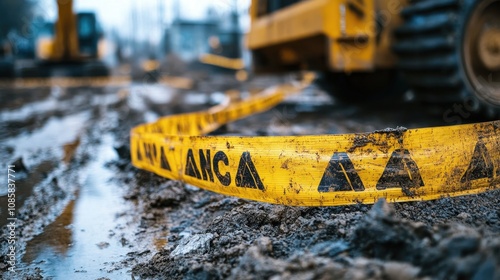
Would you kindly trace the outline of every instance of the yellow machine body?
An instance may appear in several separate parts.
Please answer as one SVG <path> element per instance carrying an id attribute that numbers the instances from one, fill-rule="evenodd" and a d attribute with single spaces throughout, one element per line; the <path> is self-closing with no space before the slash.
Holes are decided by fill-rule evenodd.
<path id="1" fill-rule="evenodd" d="M 91 22 L 89 27 L 89 20 L 95 20 L 95 14 L 90 12 L 84 13 L 87 17 L 83 23 L 79 17 L 83 13 L 77 14 L 73 11 L 73 0 L 57 0 L 58 16 L 53 29 L 53 34 L 45 34 L 38 37 L 36 47 L 36 56 L 39 60 L 55 62 L 74 62 L 83 61 L 89 59 L 102 58 L 106 49 L 105 42 L 94 29 L 96 22 Z M 84 24 L 87 23 L 87 26 L 83 28 L 86 38 L 82 39 L 79 28 L 79 24 Z M 95 47 L 88 49 L 89 45 Z"/>
<path id="2" fill-rule="evenodd" d="M 386 68 L 394 65 L 395 59 L 390 50 L 391 40 L 390 31 L 401 22 L 399 12 L 404 5 L 405 1 L 379 0 L 374 1 L 358 0 L 317 0 L 301 1 L 268 14 L 265 9 L 269 0 L 252 0 L 251 13 L 252 22 L 250 31 L 247 37 L 247 45 L 256 55 L 257 72 L 271 72 L 285 68 L 292 70 L 307 69 L 320 69 L 349 72 L 354 71 L 368 71 L 380 67 Z M 264 63 L 258 63 L 260 51 L 266 58 Z M 377 25 L 383 27 L 377 35 Z"/>
<path id="3" fill-rule="evenodd" d="M 38 77 L 71 76 L 77 77 L 84 76 L 109 76 L 109 70 L 103 60 L 106 46 L 101 27 L 98 23 L 96 13 L 87 11 L 75 13 L 73 10 L 73 0 L 56 0 L 58 11 L 56 23 L 46 22 L 37 34 L 35 50 L 35 59 L 22 65 L 19 69 L 17 75 L 21 77 Z"/>
<path id="4" fill-rule="evenodd" d="M 67 61 L 78 60 L 80 59 L 80 55 L 78 43 L 77 18 L 73 10 L 73 0 L 57 0 L 58 16 L 54 28 L 54 36 L 42 36 L 38 38 L 36 48 L 36 55 L 38 59 L 49 61 Z"/>

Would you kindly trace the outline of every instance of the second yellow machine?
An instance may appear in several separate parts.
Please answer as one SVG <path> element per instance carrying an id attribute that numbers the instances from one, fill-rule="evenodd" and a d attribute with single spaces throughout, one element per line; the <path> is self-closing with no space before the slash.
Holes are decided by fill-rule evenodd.
<path id="1" fill-rule="evenodd" d="M 96 14 L 92 12 L 83 12 L 75 13 L 73 10 L 73 0 L 57 0 L 58 17 L 55 23 L 46 23 L 44 27 L 39 33 L 36 40 L 35 60 L 26 65 L 21 66 L 20 72 L 20 76 L 28 77 L 53 76 L 108 76 L 109 70 L 102 60 L 104 44 L 103 33 L 99 24 L 98 25 Z"/>

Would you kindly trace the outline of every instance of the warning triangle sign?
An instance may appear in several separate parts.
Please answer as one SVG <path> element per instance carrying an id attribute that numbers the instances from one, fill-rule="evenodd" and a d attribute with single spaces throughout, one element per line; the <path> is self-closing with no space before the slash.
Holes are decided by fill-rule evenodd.
<path id="1" fill-rule="evenodd" d="M 492 179 L 494 175 L 494 167 L 490 156 L 485 145 L 481 140 L 476 145 L 473 154 L 472 159 L 470 163 L 468 168 L 464 174 L 461 179 L 461 183 L 463 183 L 475 180 L 484 178 L 488 178 Z"/>
<path id="2" fill-rule="evenodd" d="M 244 152 L 240 159 L 238 168 L 236 176 L 236 186 L 239 187 L 259 189 L 264 191 L 265 188 L 256 169 L 249 152 Z"/>
<path id="3" fill-rule="evenodd" d="M 196 164 L 193 154 L 192 149 L 189 149 L 187 155 L 186 161 L 185 174 L 192 177 L 199 179 L 201 179 L 201 175 L 199 170 Z"/>
<path id="4" fill-rule="evenodd" d="M 161 153 L 160 157 L 161 161 L 161 167 L 162 169 L 171 171 L 171 168 L 167 159 L 165 155 L 164 149 L 165 148 L 161 147 Z"/>
<path id="5" fill-rule="evenodd" d="M 392 154 L 385 168 L 383 173 L 377 183 L 376 188 L 379 190 L 384 190 L 388 188 L 401 188 L 405 194 L 410 196 L 415 195 L 411 189 L 415 189 L 425 185 L 420 174 L 419 168 L 415 162 L 411 157 L 409 151 L 405 149 L 397 149 Z"/>
<path id="6" fill-rule="evenodd" d="M 364 186 L 351 161 L 347 154 L 348 153 L 341 152 L 343 153 L 335 152 L 329 162 L 326 168 L 322 178 L 318 187 L 318 192 L 326 192 L 349 191 L 364 191 Z"/>

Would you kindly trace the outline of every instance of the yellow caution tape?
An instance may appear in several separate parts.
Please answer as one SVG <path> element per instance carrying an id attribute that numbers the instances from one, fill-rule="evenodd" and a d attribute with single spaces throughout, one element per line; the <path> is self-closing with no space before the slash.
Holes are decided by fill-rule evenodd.
<path id="1" fill-rule="evenodd" d="M 203 63 L 229 69 L 239 70 L 244 68 L 244 62 L 242 59 L 238 58 L 230 58 L 222 56 L 211 54 L 204 54 L 199 57 L 199 60 Z"/>
<path id="2" fill-rule="evenodd" d="M 268 109 L 277 104 L 288 94 L 304 87 L 306 83 L 298 86 L 281 86 L 241 102 L 203 112 L 169 116 L 160 119 L 156 122 L 137 126 L 131 130 L 131 148 L 132 162 L 136 167 L 151 171 L 161 176 L 182 181 L 215 192 L 264 202 L 302 206 L 328 206 L 375 202 L 382 197 L 394 202 L 437 199 L 443 197 L 475 194 L 498 188 L 500 180 L 500 121 L 455 126 L 415 129 L 389 129 L 370 133 L 335 135 L 269 137 L 201 136 L 228 122 Z"/>

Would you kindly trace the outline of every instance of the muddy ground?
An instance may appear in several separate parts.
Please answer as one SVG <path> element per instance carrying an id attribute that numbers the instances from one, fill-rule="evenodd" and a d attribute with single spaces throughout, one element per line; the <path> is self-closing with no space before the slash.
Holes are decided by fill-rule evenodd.
<path id="1" fill-rule="evenodd" d="M 0 264 L 3 279 L 327 279 L 500 279 L 500 191 L 492 191 L 484 194 L 432 201 L 388 204 L 381 200 L 376 205 L 357 205 L 341 207 L 291 207 L 254 202 L 212 193 L 137 169 L 131 165 L 128 137 L 131 127 L 164 115 L 204 109 L 220 101 L 225 90 L 236 89 L 245 94 L 281 81 L 274 78 L 263 78 L 239 85 L 229 77 L 214 76 L 198 81 L 195 89 L 180 90 L 164 85 L 133 84 L 129 86 L 105 87 L 14 89 L 0 88 L 0 158 L 3 163 L 15 165 L 17 206 L 16 237 L 16 273 L 7 272 L 6 189 L 0 192 L 2 234 Z M 431 107 L 410 102 L 371 107 L 348 105 L 336 102 L 313 86 L 271 111 L 241 120 L 215 132 L 224 135 L 292 135 L 363 132 L 398 126 L 409 128 L 451 124 L 458 121 L 471 122 L 481 120 L 472 113 L 447 115 L 453 104 Z"/>

